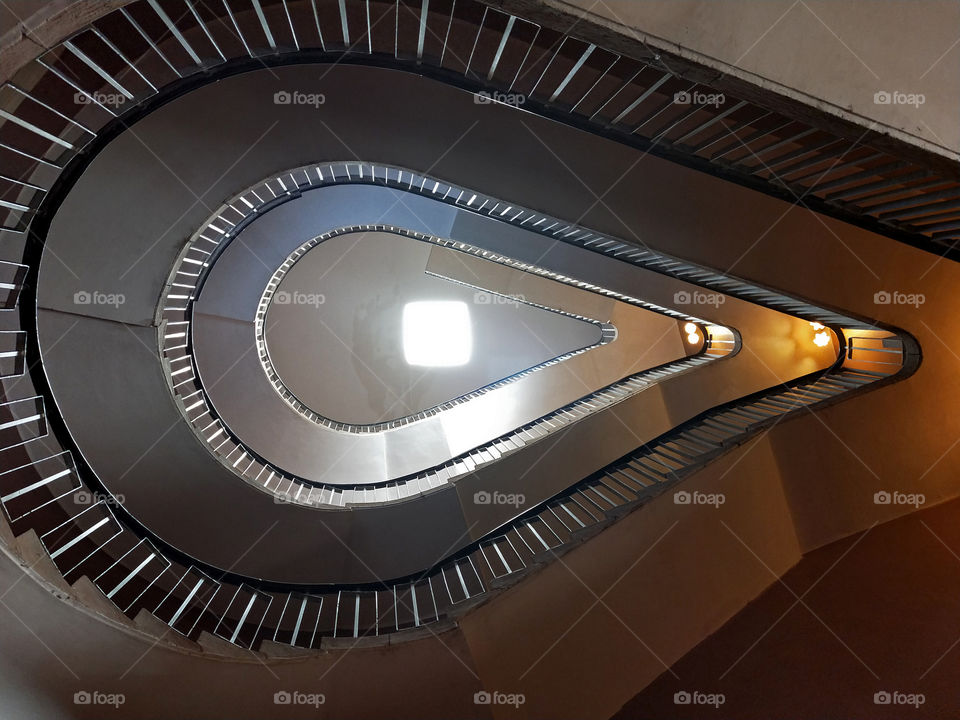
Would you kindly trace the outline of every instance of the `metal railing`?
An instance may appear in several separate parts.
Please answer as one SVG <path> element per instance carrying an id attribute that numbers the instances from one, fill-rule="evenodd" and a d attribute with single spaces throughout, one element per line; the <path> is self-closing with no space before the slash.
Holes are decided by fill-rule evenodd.
<path id="1" fill-rule="evenodd" d="M 792 200 L 801 197 L 819 210 L 943 253 L 960 237 L 960 183 L 956 177 L 928 169 L 751 102 L 718 93 L 708 85 L 679 78 L 660 62 L 634 59 L 473 0 L 346 0 L 338 5 L 312 0 L 234 0 L 221 6 L 187 0 L 137 0 L 102 17 L 26 65 L 0 89 L 0 155 L 5 163 L 0 183 L 0 208 L 6 211 L 3 231 L 23 234 L 60 171 L 114 119 L 127 114 L 175 84 L 209 80 L 213 72 L 303 60 L 373 63 L 409 69 L 481 93 L 478 102 L 523 103 L 524 108 Z"/>

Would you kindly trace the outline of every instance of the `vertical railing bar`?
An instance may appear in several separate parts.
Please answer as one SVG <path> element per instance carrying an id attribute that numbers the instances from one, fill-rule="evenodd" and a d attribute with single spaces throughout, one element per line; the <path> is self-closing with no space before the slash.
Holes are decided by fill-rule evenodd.
<path id="1" fill-rule="evenodd" d="M 81 88 L 74 82 L 70 80 L 58 70 L 45 62 L 42 58 L 38 58 L 36 62 L 52 73 L 62 81 L 92 101 L 116 118 L 118 114 L 95 98 L 96 92 L 92 93 Z"/>
<path id="2" fill-rule="evenodd" d="M 455 562 L 454 565 L 463 590 L 465 595 L 465 599 L 469 599 L 471 596 L 467 587 L 460 568 L 459 562 Z"/>
<path id="3" fill-rule="evenodd" d="M 288 593 L 279 619 L 272 639 L 276 641 L 279 630 L 285 616 L 286 611 L 290 601 L 291 593 Z"/>
<path id="4" fill-rule="evenodd" d="M 250 58 L 254 57 L 253 53 L 243 35 L 228 3 L 227 0 L 223 0 L 223 3 L 226 10 L 236 31 L 238 37 L 241 41 Z"/>
<path id="5" fill-rule="evenodd" d="M 188 634 L 192 634 L 200 620 L 209 608 L 214 598 L 218 595 L 219 591 L 223 587 L 220 583 L 216 583 L 216 586 L 213 592 L 196 619 Z M 219 621 L 218 623 L 217 628 L 219 625 Z"/>
<path id="6" fill-rule="evenodd" d="M 168 28 L 175 38 L 182 46 L 196 65 L 201 65 L 201 61 L 199 57 L 176 26 L 172 20 L 162 8 L 156 0 L 146 0 L 150 6 Z"/>
<path id="7" fill-rule="evenodd" d="M 245 609 L 238 622 L 233 634 L 230 639 L 231 644 L 237 641 L 236 640 L 244 623 L 245 623 L 250 611 L 254 604 L 257 597 L 257 593 L 251 592 L 251 597 Z"/>
<path id="8" fill-rule="evenodd" d="M 11 114 L 4 110 L 0 109 L 0 117 L 10 121 L 50 141 L 60 145 L 70 150 L 75 150 L 74 146 L 68 142 L 38 127 Z"/>
<path id="9" fill-rule="evenodd" d="M 502 37 L 499 44 L 490 68 L 487 75 L 486 80 L 490 81 L 494 74 L 499 63 L 513 27 L 516 20 L 516 16 L 510 15 Z"/>
<path id="10" fill-rule="evenodd" d="M 339 618 L 340 601 L 341 599 L 342 591 L 337 591 L 337 599 L 335 609 L 335 615 L 333 627 L 333 637 L 337 637 L 337 634 Z"/>
<path id="11" fill-rule="evenodd" d="M 425 36 L 427 24 L 427 19 L 429 0 L 422 0 L 418 41 L 417 57 L 418 61 L 422 59 L 425 41 Z"/>
<path id="12" fill-rule="evenodd" d="M 577 103 L 572 106 L 570 112 L 572 113 L 576 111 L 576 109 L 597 86 L 612 68 L 622 57 L 618 53 L 608 67 L 598 77 Z"/>
<path id="13" fill-rule="evenodd" d="M 669 79 L 672 77 L 672 73 L 665 73 L 662 77 L 646 89 L 629 105 L 616 116 L 609 124 L 614 125 L 624 118 L 651 95 Z"/>
<path id="14" fill-rule="evenodd" d="M 552 102 L 559 96 L 575 75 L 583 66 L 596 47 L 594 44 L 590 44 L 581 57 L 575 64 L 548 100 L 548 102 Z"/>
<path id="15" fill-rule="evenodd" d="M 477 30 L 477 32 L 473 46 L 470 53 L 464 73 L 464 77 L 469 77 L 470 68 L 472 61 L 483 27 L 489 8 L 484 5 L 484 12 Z"/>
<path id="16" fill-rule="evenodd" d="M 318 609 L 317 618 L 315 622 L 315 626 L 312 633 L 309 647 L 313 648 L 315 641 L 316 635 L 318 631 L 320 619 L 324 602 L 324 599 L 321 595 L 320 600 L 320 606 Z"/>
<path id="17" fill-rule="evenodd" d="M 150 38 L 142 28 L 129 14 L 125 8 L 121 7 L 120 12 L 124 17 L 138 32 L 157 54 L 177 76 L 182 78 L 183 76 L 169 60 L 159 49 L 155 42 Z"/>
<path id="18" fill-rule="evenodd" d="M 564 45 L 569 36 L 564 36 L 557 47 L 553 55 L 548 62 L 537 81 L 531 89 L 529 95 L 533 95 L 540 83 Z"/>
<path id="19" fill-rule="evenodd" d="M 206 24 L 200 17 L 196 10 L 192 0 L 185 0 L 186 4 L 196 20 L 198 25 L 203 31 L 210 42 L 223 61 L 226 61 L 226 57 L 215 41 Z"/>
<path id="20" fill-rule="evenodd" d="M 357 592 L 355 598 L 355 612 L 353 633 L 353 637 L 355 638 L 359 637 L 359 625 L 360 603 L 360 592 Z"/>
<path id="21" fill-rule="evenodd" d="M 293 632 L 290 644 L 292 646 L 296 645 L 296 640 L 298 636 L 307 604 L 307 596 L 304 594 Z"/>
<path id="22" fill-rule="evenodd" d="M 218 622 L 214 628 L 214 634 L 216 634 L 220 627 L 224 622 L 226 618 L 227 612 L 229 611 L 241 590 L 241 586 L 238 585 L 233 596 L 231 598 Z"/>
<path id="23" fill-rule="evenodd" d="M 64 41 L 63 45 L 73 54 L 110 85 L 123 94 L 128 99 L 133 99 L 133 94 L 90 58 L 75 46 L 70 40 Z"/>
<path id="24" fill-rule="evenodd" d="M 32 160 L 52 167 L 58 170 L 62 170 L 62 166 L 44 159 L 15 148 L 4 143 L 0 142 L 0 148 L 2 148 L 20 155 Z"/>
<path id="25" fill-rule="evenodd" d="M 169 568 L 172 564 L 169 560 L 163 558 L 167 563 L 153 579 L 123 610 L 124 613 L 129 612 L 130 608 L 133 607 L 160 578 Z"/>
<path id="26" fill-rule="evenodd" d="M 259 0 L 251 0 L 256 14 L 264 31 L 266 39 L 271 49 L 276 50 L 277 46 L 271 31 L 268 25 L 266 18 Z"/>
<path id="27" fill-rule="evenodd" d="M 62 119 L 81 129 L 92 136 L 96 136 L 96 133 L 85 126 L 46 103 L 34 97 L 13 83 L 9 82 L 5 85 L 24 97 L 52 112 Z"/>
<path id="28" fill-rule="evenodd" d="M 107 568 L 92 579 L 95 584 L 101 577 L 112 569 L 132 552 L 143 544 L 145 540 L 141 540 L 135 544 L 112 563 Z"/>
<path id="29" fill-rule="evenodd" d="M 343 40 L 345 46 L 349 48 L 350 44 L 350 40 L 347 17 L 346 15 L 345 0 L 338 0 L 341 21 Z"/>
<path id="30" fill-rule="evenodd" d="M 371 56 L 373 54 L 372 43 L 372 28 L 370 16 L 370 0 L 366 0 L 366 14 L 367 26 L 368 48 L 368 52 Z"/>
<path id="31" fill-rule="evenodd" d="M 156 553 L 152 553 L 132 571 L 112 590 L 108 593 L 106 597 L 112 600 L 113 596 L 135 577 L 156 557 Z"/>
<path id="32" fill-rule="evenodd" d="M 116 46 L 113 42 L 106 37 L 97 27 L 91 27 L 92 32 L 130 67 L 144 82 L 148 84 L 155 93 L 158 92 L 157 88 Z"/>
<path id="33" fill-rule="evenodd" d="M 453 4 L 451 5 L 450 14 L 448 25 L 445 35 L 439 64 L 442 66 L 446 51 L 450 32 L 456 7 L 456 0 L 453 0 Z"/>
<path id="34" fill-rule="evenodd" d="M 513 88 L 520 76 L 522 70 L 527 61 L 542 28 L 540 25 L 536 25 L 537 29 L 527 48 L 523 59 L 517 69 L 515 76 L 508 89 L 509 93 Z"/>
<path id="35" fill-rule="evenodd" d="M 204 579 L 202 577 L 190 592 L 168 623 L 169 626 L 173 627 L 179 619 L 179 618 L 204 583 Z M 163 601 L 156 607 L 159 608 Z M 184 576 L 189 573 L 189 569 Z M 171 594 L 173 591 L 174 587 L 171 591 Z"/>
<path id="36" fill-rule="evenodd" d="M 418 605 L 415 586 L 413 582 L 410 582 L 410 590 L 412 599 L 415 624 L 415 627 L 419 627 L 421 623 L 420 620 Z"/>

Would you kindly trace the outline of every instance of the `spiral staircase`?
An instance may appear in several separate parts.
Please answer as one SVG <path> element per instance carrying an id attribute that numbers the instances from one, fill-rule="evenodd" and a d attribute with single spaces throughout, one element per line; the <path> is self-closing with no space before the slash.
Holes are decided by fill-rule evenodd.
<path id="1" fill-rule="evenodd" d="M 453 626 L 465 613 L 520 582 L 733 449 L 791 417 L 831 406 L 910 377 L 920 365 L 920 346 L 909 332 L 856 313 L 815 303 L 651 248 L 637 238 L 593 226 L 549 192 L 519 198 L 509 170 L 517 145 L 489 148 L 506 161 L 500 174 L 437 162 L 475 113 L 497 133 L 525 133 L 513 104 L 535 115 L 776 197 L 803 196 L 818 211 L 898 241 L 952 257 L 960 183 L 949 171 L 897 156 L 888 143 L 852 140 L 743 98 L 715 106 L 677 102 L 677 94 L 711 91 L 709 84 L 670 70 L 665 57 L 623 55 L 477 0 L 225 0 L 133 0 L 105 13 L 19 68 L 0 88 L 1 317 L 0 538 L 5 551 L 57 596 L 169 647 L 209 656 L 285 658 L 323 649 L 394 644 Z M 430 274 L 503 298 L 522 285 L 530 305 L 598 323 L 599 340 L 417 413 L 372 424 L 342 422 L 287 391 L 264 342 L 263 325 L 283 273 L 332 237 L 355 232 L 394 232 L 430 247 Z M 361 147 L 340 137 L 376 122 L 385 130 Z M 582 387 L 566 375 L 594 363 L 602 368 Z M 487 423 L 484 408 L 508 398 L 513 410 Z M 524 496 L 512 507 L 484 500 L 504 492 Z M 458 444 L 447 436 L 454 420 L 471 430 Z M 408 148 L 389 147 L 411 127 L 420 128 Z M 631 336 L 660 349 L 637 358 Z M 179 176 L 212 188 L 199 197 Z M 648 339 L 660 327 L 670 346 Z M 159 162 L 137 177 L 148 156 Z"/>

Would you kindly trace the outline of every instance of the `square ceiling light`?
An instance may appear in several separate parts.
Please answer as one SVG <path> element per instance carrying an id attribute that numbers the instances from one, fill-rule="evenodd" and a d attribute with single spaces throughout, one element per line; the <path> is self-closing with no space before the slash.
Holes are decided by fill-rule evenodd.
<path id="1" fill-rule="evenodd" d="M 465 302 L 457 301 L 417 301 L 408 303 L 403 307 L 402 329 L 404 357 L 409 365 L 427 367 L 452 367 L 466 365 L 472 357 L 472 328 L 469 310 Z"/>

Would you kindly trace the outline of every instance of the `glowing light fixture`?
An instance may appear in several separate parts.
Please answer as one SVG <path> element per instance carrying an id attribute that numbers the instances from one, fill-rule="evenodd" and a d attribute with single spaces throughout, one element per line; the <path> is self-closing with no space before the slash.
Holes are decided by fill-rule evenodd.
<path id="1" fill-rule="evenodd" d="M 816 333 L 813 340 L 814 344 L 819 347 L 823 347 L 827 345 L 830 341 L 829 334 L 825 331 L 821 331 Z"/>
<path id="2" fill-rule="evenodd" d="M 812 321 L 809 323 L 813 330 L 817 331 L 824 330 L 825 326 L 818 322 Z"/>
<path id="3" fill-rule="evenodd" d="M 408 303 L 403 307 L 402 330 L 404 358 L 409 365 L 427 367 L 454 367 L 468 364 L 472 355 L 472 326 L 468 306 L 462 301 L 417 301 Z"/>
<path id="4" fill-rule="evenodd" d="M 691 322 L 687 322 L 684 326 L 684 332 L 688 334 L 688 335 L 697 333 L 698 328 L 695 324 Z"/>

